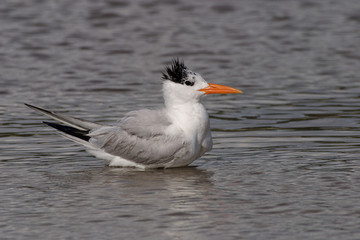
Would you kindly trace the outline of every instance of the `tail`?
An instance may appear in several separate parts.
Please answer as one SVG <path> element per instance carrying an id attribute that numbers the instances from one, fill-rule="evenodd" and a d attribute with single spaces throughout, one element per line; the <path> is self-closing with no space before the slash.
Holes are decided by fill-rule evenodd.
<path id="1" fill-rule="evenodd" d="M 45 124 L 58 130 L 61 135 L 71 140 L 81 144 L 89 148 L 94 148 L 89 142 L 90 136 L 87 135 L 91 130 L 99 128 L 105 126 L 78 118 L 71 117 L 64 114 L 57 113 L 53 112 L 25 103 L 26 106 L 32 109 L 42 113 L 54 119 L 66 124 L 67 125 L 63 125 L 52 122 L 48 122 L 44 121 Z"/>
<path id="2" fill-rule="evenodd" d="M 89 130 L 80 130 L 76 128 L 59 124 L 53 122 L 49 122 L 43 121 L 43 123 L 47 125 L 56 129 L 62 136 L 71 140 L 78 143 L 83 145 L 89 149 L 94 149 L 94 147 L 89 141 L 91 137 L 87 135 L 91 131 Z"/>
<path id="3" fill-rule="evenodd" d="M 89 130 L 98 128 L 104 126 L 99 124 L 85 120 L 78 118 L 67 116 L 67 115 L 49 111 L 32 105 L 25 103 L 24 103 L 26 106 L 30 108 L 48 116 L 54 119 L 73 127 L 80 130 Z"/>
<path id="4" fill-rule="evenodd" d="M 89 130 L 80 130 L 76 128 L 71 127 L 59 124 L 56 123 L 43 121 L 43 123 L 58 130 L 64 134 L 72 136 L 77 138 L 88 142 L 90 138 L 87 134 L 89 133 Z"/>

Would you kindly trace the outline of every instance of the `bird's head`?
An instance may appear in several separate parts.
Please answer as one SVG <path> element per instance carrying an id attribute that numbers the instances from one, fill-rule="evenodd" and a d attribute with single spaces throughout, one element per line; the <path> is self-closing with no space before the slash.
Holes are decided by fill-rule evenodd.
<path id="1" fill-rule="evenodd" d="M 163 77 L 164 81 L 163 86 L 164 97 L 166 102 L 171 102 L 176 104 L 180 104 L 188 102 L 197 101 L 203 96 L 207 94 L 214 94 L 243 93 L 240 90 L 222 85 L 208 83 L 203 79 L 201 75 L 192 71 L 187 68 L 183 62 L 178 59 L 174 59 L 170 65 L 166 67 L 163 73 Z"/>

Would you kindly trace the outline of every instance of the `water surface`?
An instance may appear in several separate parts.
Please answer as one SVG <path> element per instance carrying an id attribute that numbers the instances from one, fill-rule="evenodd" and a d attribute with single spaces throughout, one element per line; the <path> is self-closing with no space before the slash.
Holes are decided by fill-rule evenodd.
<path id="1" fill-rule="evenodd" d="M 0 233 L 2 239 L 263 239 L 360 239 L 360 174 L 360 79 L 360 6 L 358 1 L 246 1 L 96 1 L 21 1 L 5 0 L 0 4 L 0 124 Z M 215 148 L 187 168 L 145 171 L 105 167 L 102 161 L 90 156 L 81 146 L 62 138 L 40 123 L 46 118 L 26 108 L 23 101 L 83 118 L 110 124 L 131 110 L 162 105 L 160 72 L 173 57 L 181 57 L 191 69 L 202 74 L 209 82 L 228 85 L 243 90 L 245 94 L 210 96 L 203 100 L 210 114 Z"/>

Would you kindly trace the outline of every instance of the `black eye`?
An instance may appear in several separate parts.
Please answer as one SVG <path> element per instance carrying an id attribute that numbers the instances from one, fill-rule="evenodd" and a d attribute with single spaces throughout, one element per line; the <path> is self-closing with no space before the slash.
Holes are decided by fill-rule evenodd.
<path id="1" fill-rule="evenodd" d="M 193 86 L 194 84 L 194 83 L 189 81 L 185 81 L 185 85 L 189 86 Z"/>

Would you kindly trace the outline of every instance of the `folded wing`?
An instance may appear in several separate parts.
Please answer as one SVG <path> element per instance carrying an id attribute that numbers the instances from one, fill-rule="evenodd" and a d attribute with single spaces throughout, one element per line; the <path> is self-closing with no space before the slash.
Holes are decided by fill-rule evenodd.
<path id="1" fill-rule="evenodd" d="M 186 154 L 187 149 L 183 136 L 179 134 L 175 136 L 170 135 L 166 132 L 171 123 L 163 110 L 143 110 L 130 112 L 114 126 L 102 125 L 78 118 L 71 117 L 64 114 L 57 113 L 40 108 L 29 104 L 24 104 L 28 107 L 44 114 L 69 126 L 48 122 L 43 122 L 56 129 L 65 137 L 71 140 L 79 143 L 92 150 L 99 151 L 103 151 L 113 156 L 118 156 L 122 158 L 138 164 L 155 166 L 162 165 L 171 161 L 178 156 Z"/>
<path id="2" fill-rule="evenodd" d="M 139 164 L 149 165 L 156 164 L 163 164 L 172 161 L 175 157 L 186 153 L 186 143 L 181 135 L 173 136 L 166 134 L 166 130 L 171 124 L 162 110 L 143 110 L 131 112 L 119 122 L 118 126 L 103 127 L 89 133 L 90 138 L 89 142 L 93 145 L 112 155 L 119 156 L 123 158 Z"/>

